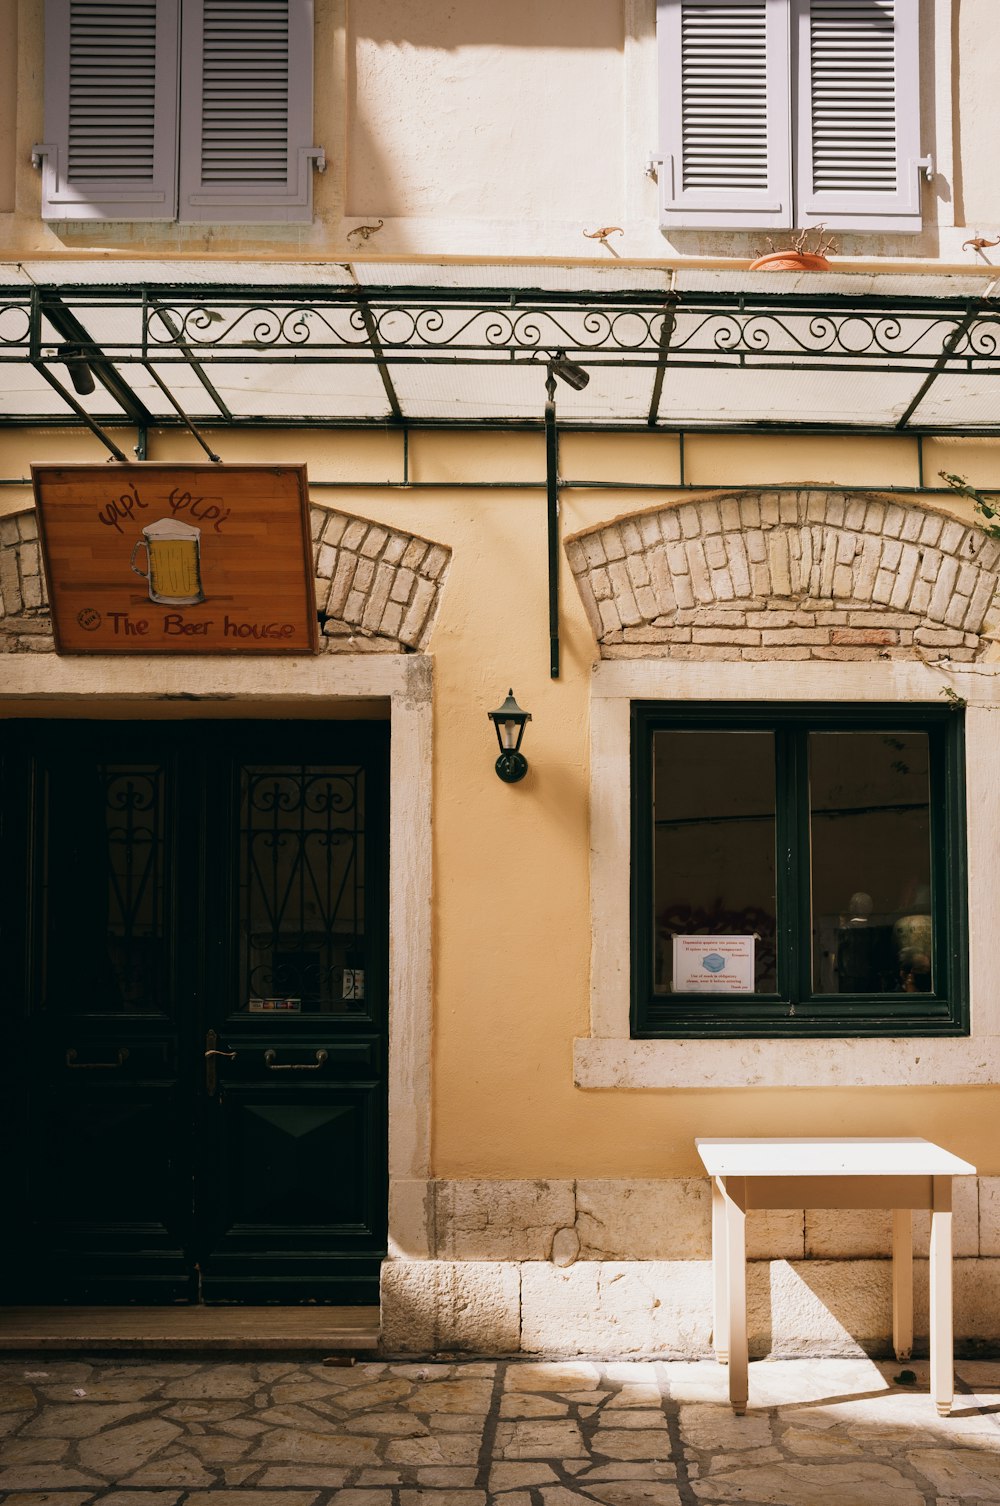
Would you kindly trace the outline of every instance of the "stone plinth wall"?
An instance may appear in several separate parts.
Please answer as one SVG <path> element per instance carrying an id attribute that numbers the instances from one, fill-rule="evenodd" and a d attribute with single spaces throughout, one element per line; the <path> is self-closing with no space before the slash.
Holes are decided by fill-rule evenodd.
<path id="1" fill-rule="evenodd" d="M 382 1350 L 389 1354 L 475 1353 L 562 1356 L 702 1358 L 712 1355 L 712 1281 L 710 1261 L 582 1262 L 564 1270 L 549 1263 L 456 1262 L 391 1260 L 382 1269 Z M 891 1356 L 892 1279 L 890 1259 L 750 1261 L 747 1268 L 748 1328 L 751 1357 Z M 1000 1348 L 1000 1259 L 957 1259 L 953 1262 L 955 1347 L 959 1355 L 998 1355 Z M 914 1261 L 914 1354 L 927 1355 L 927 1261 Z"/>
<path id="2" fill-rule="evenodd" d="M 326 615 L 321 628 L 321 649 L 337 652 L 417 652 L 424 649 L 431 634 L 452 553 L 446 546 L 317 505 L 310 508 L 315 563 L 317 611 Z M 53 651 L 54 644 L 34 509 L 0 520 L 0 652 Z"/>
<path id="3" fill-rule="evenodd" d="M 811 489 L 770 492 L 743 491 L 679 504 L 604 524 L 566 540 L 567 555 L 603 657 L 656 657 L 727 660 L 915 658 L 975 659 L 985 647 L 984 624 L 997 588 L 1000 542 L 942 513 L 874 494 L 847 495 Z"/>
<path id="4" fill-rule="evenodd" d="M 625 1182 L 607 1180 L 439 1181 L 427 1183 L 424 1203 L 430 1213 L 430 1259 L 391 1258 L 382 1268 L 383 1343 L 386 1351 L 701 1356 L 711 1353 L 711 1199 L 708 1179 L 694 1177 Z M 879 1210 L 835 1210 L 750 1211 L 747 1222 L 751 1343 L 755 1354 L 889 1354 L 891 1334 L 891 1213 Z M 956 1178 L 954 1184 L 955 1332 L 959 1351 L 1000 1353 L 1000 1178 Z M 925 1349 L 929 1214 L 914 1214 L 916 1332 Z"/>

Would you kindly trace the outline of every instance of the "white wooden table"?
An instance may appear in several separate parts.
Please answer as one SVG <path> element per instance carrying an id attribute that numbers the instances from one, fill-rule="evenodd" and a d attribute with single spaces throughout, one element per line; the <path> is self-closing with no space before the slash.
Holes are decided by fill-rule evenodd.
<path id="1" fill-rule="evenodd" d="M 929 1285 L 931 1390 L 940 1416 L 950 1413 L 954 1389 L 953 1365 L 951 1179 L 957 1175 L 974 1175 L 977 1168 L 935 1144 L 919 1138 L 856 1138 L 695 1139 L 698 1152 L 713 1182 L 712 1229 L 715 1352 L 720 1362 L 729 1366 L 729 1399 L 736 1414 L 744 1414 L 748 1400 L 748 1355 L 745 1260 L 745 1217 L 747 1209 L 848 1208 L 880 1207 L 893 1209 L 893 1345 L 897 1361 L 910 1357 L 913 1339 L 912 1209 L 931 1210 Z"/>

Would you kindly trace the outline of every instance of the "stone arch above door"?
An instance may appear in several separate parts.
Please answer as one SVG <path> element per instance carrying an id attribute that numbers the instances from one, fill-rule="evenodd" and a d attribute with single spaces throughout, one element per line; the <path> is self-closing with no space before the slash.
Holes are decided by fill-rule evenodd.
<path id="1" fill-rule="evenodd" d="M 568 559 L 604 658 L 666 657 L 688 659 L 862 659 L 876 657 L 976 659 L 987 646 L 988 619 L 997 589 L 1000 545 L 985 533 L 936 510 L 875 493 L 836 493 L 818 489 L 717 494 L 622 518 L 579 533 L 565 541 Z"/>
<path id="2" fill-rule="evenodd" d="M 452 554 L 448 547 L 369 520 L 312 504 L 310 512 L 314 552 L 316 603 L 322 618 L 320 650 L 336 652 L 419 652 L 427 647 Z M 29 509 L 0 519 L 0 652 L 52 651 L 53 645 L 51 618 L 41 560 L 35 510 Z"/>

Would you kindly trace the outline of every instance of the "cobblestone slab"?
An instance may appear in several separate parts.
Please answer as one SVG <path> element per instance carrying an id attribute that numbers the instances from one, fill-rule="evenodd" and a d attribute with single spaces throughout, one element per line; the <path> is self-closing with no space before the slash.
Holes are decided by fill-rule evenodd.
<path id="1" fill-rule="evenodd" d="M 0 1489 L 6 1506 L 278 1506 L 627 1506 L 872 1506 L 958 1506 L 959 1502 L 1000 1502 L 1000 1362 L 959 1362 L 955 1412 L 939 1419 L 927 1393 L 927 1365 L 880 1365 L 864 1360 L 762 1362 L 751 1366 L 749 1411 L 738 1419 L 727 1405 L 726 1372 L 712 1362 L 495 1362 L 355 1365 L 121 1362 L 121 1360 L 0 1364 L 0 1405 L 8 1430 L 0 1442 Z"/>

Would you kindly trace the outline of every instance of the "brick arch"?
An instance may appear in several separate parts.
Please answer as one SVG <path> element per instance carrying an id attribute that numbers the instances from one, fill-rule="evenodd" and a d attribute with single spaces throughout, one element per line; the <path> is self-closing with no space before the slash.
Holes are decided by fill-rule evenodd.
<path id="1" fill-rule="evenodd" d="M 423 650 L 430 636 L 452 553 L 447 547 L 405 532 L 314 504 L 310 510 L 314 550 L 317 609 L 325 614 L 320 648 L 336 652 L 406 652 Z M 41 564 L 35 510 L 29 510 L 0 519 L 0 652 L 46 651 L 53 648 L 51 618 Z"/>
<path id="2" fill-rule="evenodd" d="M 448 547 L 369 520 L 315 505 L 310 508 L 315 549 L 317 609 L 327 615 L 323 630 L 327 646 L 349 651 L 367 648 L 391 652 L 423 650 L 430 636 L 452 554 Z"/>
<path id="3" fill-rule="evenodd" d="M 712 659 L 920 657 L 930 651 L 955 660 L 972 660 L 985 648 L 984 622 L 997 590 L 1000 543 L 944 513 L 885 496 L 791 489 L 779 492 L 740 491 L 679 503 L 593 527 L 566 540 L 567 555 L 603 657 L 661 656 Z"/>

